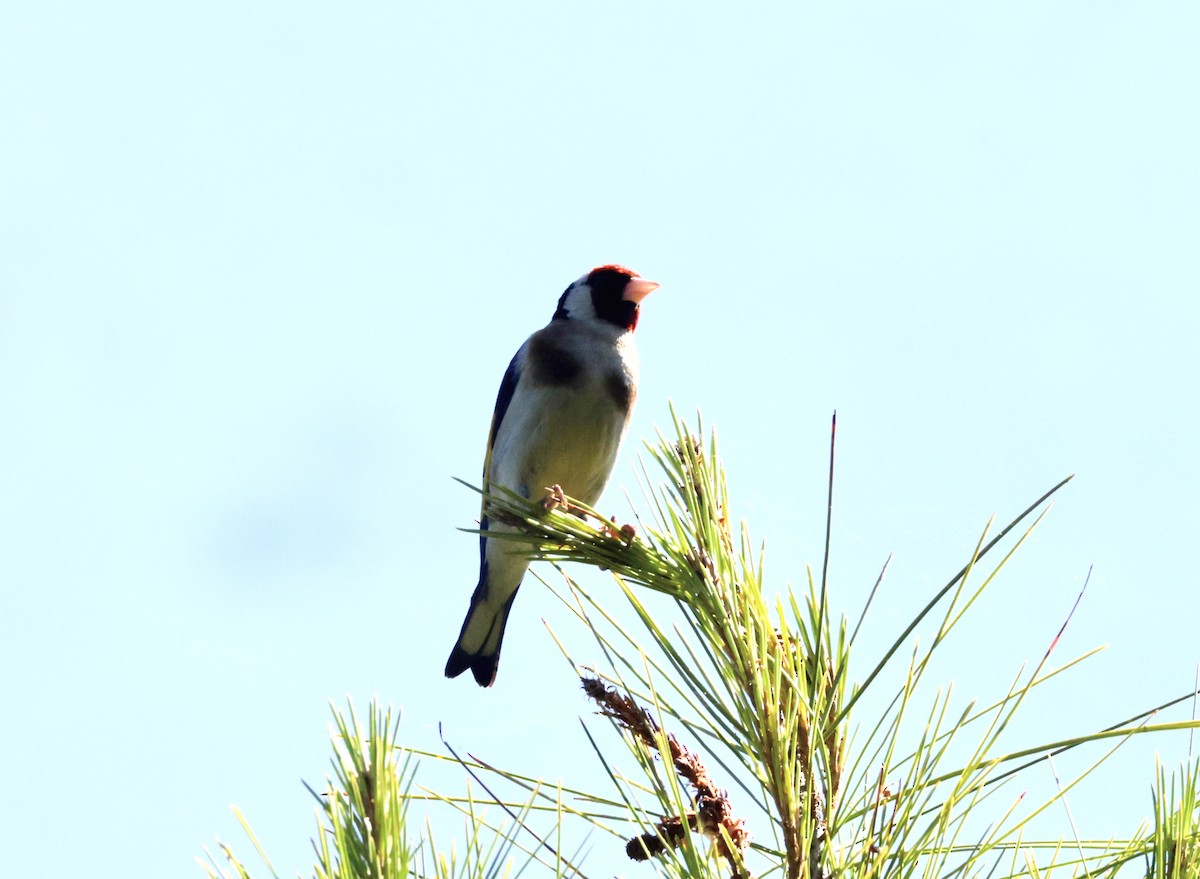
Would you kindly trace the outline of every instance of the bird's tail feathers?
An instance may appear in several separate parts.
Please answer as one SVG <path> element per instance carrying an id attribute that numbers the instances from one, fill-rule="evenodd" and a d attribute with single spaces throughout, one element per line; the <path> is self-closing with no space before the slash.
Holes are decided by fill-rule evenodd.
<path id="1" fill-rule="evenodd" d="M 453 678 L 470 669 L 476 682 L 482 687 L 490 687 L 495 681 L 505 628 L 516 590 L 511 594 L 503 605 L 498 607 L 489 603 L 477 588 L 457 641 L 447 661 L 444 672 L 446 677 Z"/>

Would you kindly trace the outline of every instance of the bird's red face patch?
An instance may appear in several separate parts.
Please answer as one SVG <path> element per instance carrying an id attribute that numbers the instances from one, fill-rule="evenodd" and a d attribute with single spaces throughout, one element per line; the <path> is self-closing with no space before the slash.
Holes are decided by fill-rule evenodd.
<path id="1" fill-rule="evenodd" d="M 637 273 L 620 265 L 609 265 L 593 269 L 587 277 L 596 314 L 603 319 L 631 331 L 635 329 L 638 323 L 640 302 L 660 285 L 655 282 L 644 279 Z"/>
<path id="2" fill-rule="evenodd" d="M 594 269 L 587 275 L 587 284 L 590 289 L 593 308 L 597 317 L 624 329 L 633 330 L 636 326 L 638 319 L 638 302 L 625 298 L 626 289 L 635 274 L 623 267 L 612 265 Z"/>

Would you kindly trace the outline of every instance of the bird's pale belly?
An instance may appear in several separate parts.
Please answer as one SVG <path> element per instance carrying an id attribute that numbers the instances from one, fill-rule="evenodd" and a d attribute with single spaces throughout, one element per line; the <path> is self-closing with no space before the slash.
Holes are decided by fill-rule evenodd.
<path id="1" fill-rule="evenodd" d="M 580 393 L 580 389 L 544 388 L 539 392 L 550 397 L 534 410 L 547 414 L 512 424 L 504 439 L 510 443 L 522 436 L 525 453 L 519 461 L 511 461 L 511 455 L 498 456 L 499 460 L 508 460 L 511 466 L 497 467 L 492 479 L 530 498 L 540 498 L 547 487 L 557 484 L 569 495 L 591 505 L 599 499 L 611 471 L 625 426 L 624 413 L 618 412 L 608 395 L 598 388 L 595 393 Z"/>

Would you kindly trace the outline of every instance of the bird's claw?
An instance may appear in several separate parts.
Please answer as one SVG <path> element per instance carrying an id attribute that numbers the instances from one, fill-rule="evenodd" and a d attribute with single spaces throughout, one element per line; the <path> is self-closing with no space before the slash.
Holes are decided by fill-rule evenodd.
<path id="1" fill-rule="evenodd" d="M 601 531 L 607 536 L 627 542 L 631 542 L 636 536 L 637 532 L 636 527 L 631 524 L 616 525 L 617 520 L 616 516 L 612 516 L 609 522 L 601 521 Z"/>
<path id="2" fill-rule="evenodd" d="M 546 493 L 540 502 L 541 508 L 547 513 L 559 509 L 584 519 L 588 516 L 587 511 L 580 507 L 571 504 L 560 485 L 556 484 L 545 488 Z M 600 530 L 606 536 L 621 540 L 627 543 L 633 541 L 637 534 L 637 528 L 631 524 L 617 525 L 617 519 L 614 515 L 609 521 L 599 519 Z"/>
<path id="3" fill-rule="evenodd" d="M 557 509 L 570 509 L 565 493 L 560 485 L 556 484 L 545 489 L 547 494 L 541 501 L 541 506 L 545 512 L 550 512 Z"/>

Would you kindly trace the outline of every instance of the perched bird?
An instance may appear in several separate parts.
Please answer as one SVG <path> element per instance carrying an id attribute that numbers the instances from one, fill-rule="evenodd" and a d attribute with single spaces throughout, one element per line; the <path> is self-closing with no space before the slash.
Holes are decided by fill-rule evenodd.
<path id="1" fill-rule="evenodd" d="M 485 485 L 502 486 L 529 499 L 543 496 L 552 485 L 591 506 L 597 502 L 609 478 L 637 395 L 638 365 L 633 333 L 638 321 L 640 302 L 660 285 L 618 265 L 605 265 L 592 270 L 566 288 L 548 325 L 532 334 L 515 354 L 502 380 L 492 421 L 483 473 Z M 515 543 L 487 536 L 513 529 L 489 521 L 485 509 L 481 518 L 479 579 L 460 633 L 445 667 L 445 676 L 454 678 L 469 668 L 481 687 L 494 683 L 507 617 L 529 563 Z"/>

